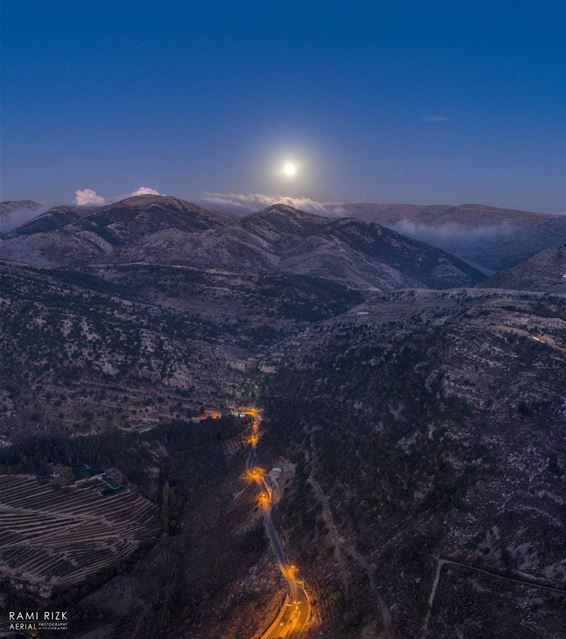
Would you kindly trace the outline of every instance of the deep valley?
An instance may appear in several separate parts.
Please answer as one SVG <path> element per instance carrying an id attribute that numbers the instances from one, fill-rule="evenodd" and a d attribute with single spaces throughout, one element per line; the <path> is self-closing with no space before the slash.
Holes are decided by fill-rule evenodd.
<path id="1" fill-rule="evenodd" d="M 196 639 L 303 639 L 563 638 L 566 630 L 566 446 L 566 337 L 565 256 L 560 235 L 554 246 L 512 265 L 506 249 L 484 267 L 369 220 L 318 216 L 282 204 L 242 217 L 206 209 L 172 197 L 143 195 L 100 207 L 56 207 L 0 237 L 0 378 L 0 595 L 3 609 L 70 609 L 69 636 L 84 639 L 178 637 Z"/>

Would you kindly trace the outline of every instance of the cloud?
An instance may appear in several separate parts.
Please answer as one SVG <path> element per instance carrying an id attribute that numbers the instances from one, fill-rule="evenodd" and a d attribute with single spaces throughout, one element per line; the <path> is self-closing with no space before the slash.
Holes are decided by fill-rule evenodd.
<path id="1" fill-rule="evenodd" d="M 426 115 L 422 117 L 423 122 L 434 123 L 440 123 L 447 122 L 451 121 L 451 118 L 447 116 L 443 115 Z"/>
<path id="2" fill-rule="evenodd" d="M 339 214 L 344 212 L 340 205 L 335 203 L 321 202 L 308 198 L 298 198 L 287 196 L 274 196 L 258 193 L 246 194 L 207 192 L 203 194 L 203 200 L 224 206 L 234 207 L 246 210 L 254 210 L 260 208 L 268 207 L 277 204 L 282 204 L 306 211 L 315 213 L 326 214 Z"/>
<path id="3" fill-rule="evenodd" d="M 161 193 L 157 190 L 150 187 L 143 187 L 143 186 L 131 193 L 131 196 L 144 195 L 161 195 Z"/>
<path id="4" fill-rule="evenodd" d="M 432 244 L 452 243 L 456 242 L 462 245 L 469 245 L 484 241 L 499 240 L 512 235 L 516 232 L 517 228 L 507 221 L 495 224 L 472 227 L 457 223 L 449 222 L 435 226 L 414 222 L 403 218 L 390 227 L 401 233 Z"/>
<path id="5" fill-rule="evenodd" d="M 40 205 L 36 207 L 25 208 L 4 212 L 0 211 L 0 236 L 16 228 L 37 217 L 49 208 L 43 205 Z"/>
<path id="6" fill-rule="evenodd" d="M 161 195 L 160 191 L 150 187 L 142 186 L 131 193 L 108 198 L 98 194 L 94 189 L 84 189 L 75 191 L 75 203 L 80 206 L 99 206 L 108 203 L 112 203 L 129 197 L 141 195 Z"/>
<path id="7" fill-rule="evenodd" d="M 104 197 L 97 194 L 95 190 L 86 188 L 87 189 L 77 190 L 75 192 L 75 200 L 76 204 L 80 206 L 99 205 L 104 205 L 106 201 Z"/>

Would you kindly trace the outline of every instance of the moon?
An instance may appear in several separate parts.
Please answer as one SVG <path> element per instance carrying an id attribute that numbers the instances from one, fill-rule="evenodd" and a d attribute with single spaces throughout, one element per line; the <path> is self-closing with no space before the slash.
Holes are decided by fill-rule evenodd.
<path id="1" fill-rule="evenodd" d="M 283 166 L 283 172 L 287 177 L 291 177 L 296 173 L 297 169 L 297 168 L 295 164 L 291 162 L 286 162 Z"/>

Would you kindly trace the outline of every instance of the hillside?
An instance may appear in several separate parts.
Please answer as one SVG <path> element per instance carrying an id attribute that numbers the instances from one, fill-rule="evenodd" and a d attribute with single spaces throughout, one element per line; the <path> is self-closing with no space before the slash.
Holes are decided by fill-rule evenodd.
<path id="1" fill-rule="evenodd" d="M 146 236 L 164 229 L 173 229 L 186 233 L 194 233 L 226 224 L 232 219 L 226 214 L 210 211 L 176 198 L 164 196 L 139 195 L 102 207 L 56 207 L 14 230 L 0 240 L 0 258 L 41 266 L 79 266 L 102 255 L 113 256 L 123 247 L 138 242 Z"/>
<path id="2" fill-rule="evenodd" d="M 299 325 L 330 318 L 363 301 L 363 295 L 331 280 L 307 275 L 287 273 L 242 273 L 180 265 L 125 263 L 119 264 L 92 266 L 89 271 L 151 303 L 185 313 L 191 313 L 214 323 L 224 325 L 224 331 L 233 326 L 242 341 L 248 339 L 257 344 L 262 341 L 260 335 L 276 335 L 278 331 L 287 332 L 295 320 Z"/>
<path id="3" fill-rule="evenodd" d="M 0 258 L 38 266 L 78 268 L 115 263 L 181 264 L 244 273 L 284 272 L 310 275 L 331 279 L 352 288 L 380 290 L 414 287 L 444 288 L 470 285 L 483 279 L 478 271 L 461 260 L 432 247 L 379 226 L 350 219 L 331 219 L 307 213 L 287 206 L 277 205 L 243 218 L 237 218 L 205 209 L 172 197 L 146 195 L 133 197 L 107 206 L 95 208 L 57 207 L 16 229 L 0 240 Z"/>
<path id="4" fill-rule="evenodd" d="M 72 435 L 116 429 L 137 429 L 155 425 L 165 420 L 196 414 L 203 403 L 216 405 L 224 393 L 224 386 L 236 376 L 226 364 L 226 351 L 218 339 L 218 327 L 190 314 L 181 315 L 129 298 L 125 291 L 96 278 L 65 273 L 52 273 L 0 264 L 0 438 L 8 441 L 43 432 Z"/>
<path id="5" fill-rule="evenodd" d="M 0 262 L 0 438 L 8 441 L 44 431 L 73 435 L 117 429 L 138 429 L 197 414 L 202 406 L 222 407 L 237 391 L 248 359 L 257 356 L 269 345 L 303 330 L 306 326 L 342 313 L 362 301 L 361 295 L 334 282 L 307 276 L 279 274 L 246 276 L 188 268 L 125 266 L 104 270 L 105 279 L 89 274 L 66 271 L 45 271 Z"/>
<path id="6" fill-rule="evenodd" d="M 340 213 L 370 222 L 375 222 L 443 249 L 489 271 L 496 271 L 510 267 L 547 248 L 566 242 L 566 216 L 534 213 L 477 204 L 451 205 L 424 205 L 356 203 L 339 205 Z"/>
<path id="7" fill-rule="evenodd" d="M 476 290 L 455 292 L 414 291 L 379 295 L 346 314 L 311 329 L 286 350 L 287 356 L 269 387 L 266 415 L 273 455 L 285 450 L 296 467 L 295 486 L 277 514 L 309 582 L 317 584 L 318 593 L 333 593 L 322 599 L 323 635 L 329 638 L 360 636 L 363 628 L 380 637 L 501 637 L 491 620 L 508 629 L 505 635 L 525 639 L 543 636 L 559 638 L 565 625 L 566 573 L 563 563 L 565 548 L 561 535 L 565 514 L 566 466 L 563 405 L 566 380 L 566 305 L 563 297 Z"/>
<path id="8" fill-rule="evenodd" d="M 198 637 L 258 637 L 281 605 L 284 586 L 275 568 L 253 490 L 239 484 L 246 464 L 246 417 L 203 418 L 252 401 L 265 410 L 259 457 L 266 466 L 286 469 L 272 512 L 288 559 L 300 567 L 326 639 L 349 637 L 494 637 L 489 620 L 497 617 L 517 639 L 560 638 L 566 593 L 562 532 L 565 517 L 564 390 L 566 383 L 566 302 L 557 283 L 564 259 L 563 246 L 541 254 L 478 287 L 481 273 L 456 257 L 379 225 L 350 218 L 326 218 L 279 205 L 242 218 L 226 217 L 171 198 L 148 196 L 97 208 L 57 207 L 19 228 L 0 242 L 50 268 L 0 262 L 0 468 L 3 483 L 37 510 L 42 498 L 66 494 L 71 513 L 89 507 L 93 522 L 77 522 L 77 543 L 69 544 L 61 531 L 72 524 L 54 511 L 16 517 L 7 530 L 16 540 L 1 561 L 35 598 L 54 592 L 80 619 L 72 636 L 142 637 L 183 635 Z M 92 495 L 65 478 L 73 467 L 87 463 L 118 471 L 119 481 L 91 480 Z M 62 535 L 60 546 L 28 554 L 24 530 L 31 515 L 43 530 Z M 149 499 L 165 534 L 156 539 L 157 526 L 143 524 Z M 99 547 L 87 541 L 91 525 L 101 534 Z M 100 561 L 95 571 L 82 566 L 94 552 Z M 154 608 L 143 605 L 148 598 L 162 602 Z M 116 512 L 117 523 L 98 514 Z"/>
<path id="9" fill-rule="evenodd" d="M 123 251 L 122 256 L 130 261 L 146 259 L 154 263 L 183 263 L 242 272 L 287 272 L 308 274 L 335 280 L 350 287 L 363 289 L 384 290 L 406 287 L 435 287 L 442 288 L 467 285 L 483 278 L 478 271 L 453 256 L 374 224 L 368 224 L 351 219 L 331 219 L 311 214 L 284 205 L 276 205 L 220 228 L 197 234 L 180 233 L 169 230 L 161 231 L 147 237 L 137 244 Z"/>
<path id="10" fill-rule="evenodd" d="M 566 293 L 566 244 L 548 249 L 517 265 L 499 273 L 482 282 L 479 286 L 487 288 L 499 288 L 521 290 L 543 291 L 551 293 Z"/>

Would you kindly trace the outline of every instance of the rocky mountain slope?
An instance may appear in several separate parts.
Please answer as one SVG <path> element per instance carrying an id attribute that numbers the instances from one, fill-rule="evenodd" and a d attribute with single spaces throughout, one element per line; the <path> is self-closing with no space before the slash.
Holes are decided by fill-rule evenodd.
<path id="1" fill-rule="evenodd" d="M 203 209 L 175 198 L 160 196 L 137 196 L 100 208 L 57 207 L 8 234 L 0 242 L 0 258 L 41 266 L 82 268 L 96 264 L 144 262 L 164 264 L 179 264 L 249 273 L 280 272 L 307 274 L 331 279 L 354 288 L 385 290 L 406 287 L 426 287 L 443 288 L 473 284 L 483 278 L 477 270 L 453 256 L 379 226 L 350 219 L 331 219 L 310 214 L 287 206 L 277 205 L 241 219 Z"/>
<path id="2" fill-rule="evenodd" d="M 223 324 L 225 328 L 232 326 L 242 340 L 249 338 L 256 342 L 261 342 L 260 334 L 287 332 L 292 321 L 302 323 L 322 320 L 341 313 L 362 301 L 363 297 L 360 293 L 333 281 L 313 276 L 287 273 L 244 273 L 179 265 L 121 263 L 109 265 L 92 265 L 91 272 L 153 304 L 183 312 L 188 312 L 215 323 Z"/>
<path id="3" fill-rule="evenodd" d="M 128 298 L 120 289 L 95 278 L 62 273 L 50 273 L 0 264 L 0 427 L 2 440 L 11 440 L 43 432 L 72 435 L 115 429 L 137 429 L 154 425 L 165 420 L 197 413 L 201 404 L 217 404 L 226 386 L 235 376 L 226 363 L 226 351 L 219 342 L 217 326 L 188 314 L 181 315 Z"/>
<path id="4" fill-rule="evenodd" d="M 161 231 L 147 237 L 137 244 L 123 251 L 122 257 L 131 261 L 148 260 L 155 263 L 174 262 L 221 268 L 234 271 L 267 272 L 279 271 L 309 274 L 332 279 L 354 288 L 384 290 L 405 287 L 439 287 L 462 286 L 481 279 L 480 273 L 459 259 L 374 224 L 367 224 L 351 219 L 331 219 L 311 214 L 283 205 L 276 205 L 218 229 L 214 229 L 198 234 L 181 233 L 169 230 Z"/>
<path id="5" fill-rule="evenodd" d="M 34 484 L 38 468 L 87 463 L 120 469 L 133 488 L 158 507 L 165 535 L 131 562 L 61 595 L 61 607 L 73 609 L 73 636 L 89 639 L 112 637 L 190 636 L 196 639 L 257 637 L 275 615 L 285 589 L 273 563 L 253 492 L 239 483 L 247 455 L 242 446 L 246 418 L 193 421 L 205 408 L 219 410 L 253 400 L 265 409 L 259 457 L 266 466 L 289 468 L 273 512 L 289 560 L 298 563 L 326 639 L 502 638 L 501 628 L 517 639 L 562 639 L 566 620 L 565 478 L 566 296 L 559 294 L 563 247 L 550 250 L 476 287 L 481 273 L 456 257 L 382 226 L 350 218 L 324 218 L 281 205 L 241 218 L 224 216 L 169 197 L 141 196 L 98 208 L 56 207 L 0 239 L 0 254 L 35 266 L 0 261 L 0 443 L 5 473 L 27 473 Z M 460 213 L 427 212 L 447 223 Z M 497 211 L 485 211 L 485 225 L 496 224 Z"/>
<path id="6" fill-rule="evenodd" d="M 411 291 L 378 296 L 346 314 L 309 330 L 297 343 L 271 384 L 266 416 L 272 449 L 288 451 L 298 468 L 292 495 L 277 514 L 300 565 L 308 566 L 307 579 L 319 586 L 325 637 L 475 637 L 560 638 L 566 625 L 566 546 L 560 533 L 566 519 L 566 452 L 564 448 L 566 367 L 566 305 L 564 297 L 476 290 L 455 292 Z"/>
<path id="7" fill-rule="evenodd" d="M 520 290 L 545 291 L 553 293 L 566 293 L 566 244 L 548 249 L 517 265 L 499 273 L 489 278 L 478 286 L 489 288 L 500 288 Z"/>
<path id="8" fill-rule="evenodd" d="M 510 267 L 548 248 L 566 242 L 566 215 L 539 214 L 530 212 L 506 209 L 478 204 L 450 205 L 421 205 L 357 203 L 340 205 L 340 215 L 348 215 L 370 222 L 375 222 L 426 242 L 456 255 L 469 262 L 491 271 L 496 271 Z"/>
<path id="9" fill-rule="evenodd" d="M 90 274 L 67 271 L 45 271 L 0 262 L 0 438 L 7 441 L 42 432 L 57 432 L 73 435 L 117 429 L 141 429 L 172 419 L 184 419 L 199 412 L 201 405 L 218 408 L 226 403 L 241 383 L 248 359 L 259 355 L 269 345 L 304 329 L 311 323 L 327 319 L 363 301 L 361 295 L 338 284 L 313 277 L 294 275 L 240 275 L 187 268 L 149 267 L 124 267 L 105 271 L 106 280 Z"/>
<path id="10" fill-rule="evenodd" d="M 227 214 L 210 211 L 176 198 L 164 196 L 139 195 L 102 207 L 78 207 L 66 206 L 56 207 L 13 231 L 0 240 L 0 258 L 41 266 L 80 266 L 100 256 L 114 255 L 123 247 L 138 242 L 146 236 L 164 229 L 174 229 L 179 232 L 194 233 L 227 224 L 231 219 Z"/>

